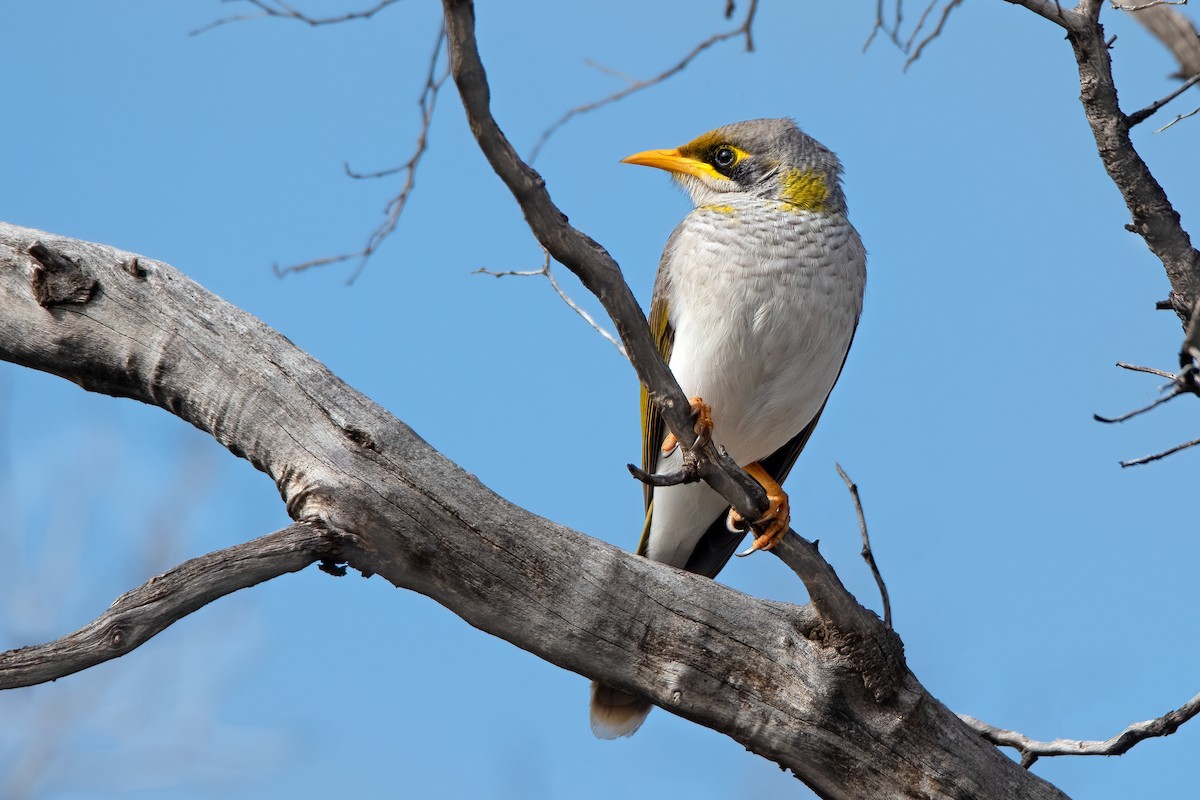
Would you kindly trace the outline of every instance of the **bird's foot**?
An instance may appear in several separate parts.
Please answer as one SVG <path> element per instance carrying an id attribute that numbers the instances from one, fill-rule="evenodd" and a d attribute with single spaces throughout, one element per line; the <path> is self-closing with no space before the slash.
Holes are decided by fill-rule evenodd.
<path id="1" fill-rule="evenodd" d="M 788 497 L 780 485 L 766 471 L 761 465 L 756 462 L 744 468 L 746 472 L 757 480 L 767 493 L 768 508 L 759 518 L 749 525 L 756 535 L 751 547 L 736 555 L 743 557 L 760 550 L 770 550 L 784 537 L 790 528 L 790 506 Z M 735 509 L 730 508 L 727 525 L 735 530 L 745 530 L 745 519 Z"/>
<path id="2" fill-rule="evenodd" d="M 691 449 L 698 450 L 702 448 L 710 441 L 713 428 L 713 421 L 711 407 L 700 397 L 694 397 L 689 399 L 691 415 L 695 418 L 693 429 L 697 437 Z M 680 443 L 674 433 L 668 433 L 663 442 L 660 452 L 667 454 L 673 451 Z"/>

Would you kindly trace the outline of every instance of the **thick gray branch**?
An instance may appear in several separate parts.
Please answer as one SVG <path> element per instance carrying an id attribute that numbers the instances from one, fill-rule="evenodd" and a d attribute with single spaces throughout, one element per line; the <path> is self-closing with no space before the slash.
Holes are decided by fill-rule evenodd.
<path id="1" fill-rule="evenodd" d="M 864 684 L 859 657 L 810 609 L 762 602 L 716 583 L 632 556 L 510 505 L 432 449 L 405 425 L 338 380 L 321 365 L 253 317 L 226 304 L 165 264 L 104 247 L 0 223 L 0 357 L 69 378 L 87 387 L 156 404 L 190 421 L 273 476 L 293 518 L 320 523 L 351 566 L 432 597 L 468 622 L 566 669 L 639 694 L 675 713 L 727 734 L 750 749 L 792 770 L 824 797 L 1061 798 L 1062 793 L 1020 768 L 968 728 L 906 672 L 886 702 Z M 68 290 L 38 294 L 34 274 L 52 259 Z M 581 685 L 580 715 L 587 714 Z"/>
<path id="2" fill-rule="evenodd" d="M 191 559 L 118 598 L 109 609 L 88 625 L 49 643 L 0 653 L 0 690 L 31 685 L 61 678 L 132 651 L 177 621 L 220 597 L 288 573 L 298 571 L 319 560 L 337 557 L 318 525 L 297 523 L 284 529 L 243 544 Z"/>

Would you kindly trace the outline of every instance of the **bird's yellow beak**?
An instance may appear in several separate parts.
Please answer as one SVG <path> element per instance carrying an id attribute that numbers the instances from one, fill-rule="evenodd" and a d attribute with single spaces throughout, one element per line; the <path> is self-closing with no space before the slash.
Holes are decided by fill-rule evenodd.
<path id="1" fill-rule="evenodd" d="M 675 174 L 686 174 L 701 178 L 728 180 L 724 176 L 720 175 L 712 166 L 704 162 L 682 154 L 679 149 L 665 149 L 663 150 L 649 150 L 633 154 L 621 160 L 621 163 L 648 166 L 662 169 Z"/>

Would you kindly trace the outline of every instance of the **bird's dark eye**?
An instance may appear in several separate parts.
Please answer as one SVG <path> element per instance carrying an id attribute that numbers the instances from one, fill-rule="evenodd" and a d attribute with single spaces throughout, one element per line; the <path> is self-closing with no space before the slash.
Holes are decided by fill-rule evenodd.
<path id="1" fill-rule="evenodd" d="M 736 161 L 736 155 L 733 149 L 727 146 L 722 146 L 717 149 L 713 156 L 713 162 L 715 166 L 722 168 L 730 167 Z"/>

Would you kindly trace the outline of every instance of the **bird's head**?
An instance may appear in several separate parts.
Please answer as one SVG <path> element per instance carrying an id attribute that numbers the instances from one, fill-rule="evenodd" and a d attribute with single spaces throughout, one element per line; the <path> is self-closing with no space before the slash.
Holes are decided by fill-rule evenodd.
<path id="1" fill-rule="evenodd" d="M 844 211 L 845 205 L 840 183 L 841 165 L 834 153 L 803 132 L 789 119 L 760 119 L 731 124 L 711 131 L 676 149 L 643 151 L 622 159 L 623 163 L 651 166 L 668 171 L 689 192 L 696 206 L 720 203 L 734 195 L 750 195 L 783 204 L 795 210 L 826 212 Z"/>

